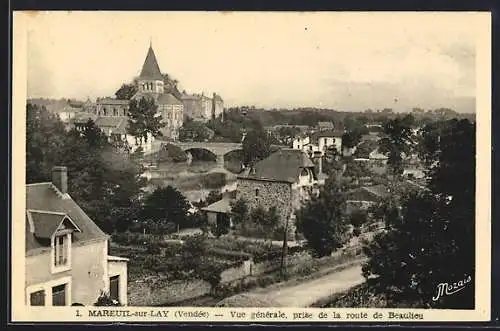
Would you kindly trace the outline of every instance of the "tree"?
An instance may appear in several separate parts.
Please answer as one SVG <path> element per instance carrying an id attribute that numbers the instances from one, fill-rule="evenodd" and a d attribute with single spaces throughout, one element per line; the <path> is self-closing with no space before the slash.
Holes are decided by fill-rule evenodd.
<path id="1" fill-rule="evenodd" d="M 141 175 L 143 169 L 135 155 L 124 154 L 109 143 L 107 138 L 92 120 L 86 122 L 81 131 L 73 129 L 66 132 L 62 123 L 44 109 L 28 104 L 27 111 L 27 166 L 26 173 L 28 182 L 50 181 L 52 166 L 63 165 L 68 168 L 68 192 L 71 196 L 94 221 L 105 231 L 111 233 L 117 229 L 122 230 L 128 227 L 137 215 L 140 194 L 145 182 Z"/>
<path id="2" fill-rule="evenodd" d="M 165 224 L 169 222 L 172 222 L 176 224 L 178 228 L 182 228 L 186 226 L 188 219 L 188 212 L 190 205 L 184 196 L 175 188 L 171 186 L 168 186 L 164 188 L 158 188 L 146 197 L 140 214 L 143 219 L 149 219 L 156 223 L 161 223 Z"/>
<path id="3" fill-rule="evenodd" d="M 297 215 L 297 230 L 303 234 L 306 240 L 306 245 L 312 252 L 314 256 L 321 257 L 329 255 L 335 250 L 343 246 L 347 239 L 347 225 L 344 214 L 345 198 L 342 193 L 343 189 L 335 180 L 329 178 L 325 184 L 321 189 L 319 196 L 314 196 L 306 202 L 305 206 L 298 210 Z"/>
<path id="4" fill-rule="evenodd" d="M 138 88 L 136 83 L 133 83 L 129 84 L 122 84 L 122 85 L 115 93 L 116 98 L 122 100 L 129 100 L 138 92 Z"/>
<path id="5" fill-rule="evenodd" d="M 66 134 L 64 124 L 60 121 L 58 117 L 48 112 L 45 107 L 42 107 L 28 103 L 26 109 L 26 183 L 49 181 L 51 178 L 51 168 L 56 165 L 59 156 L 59 152 L 62 148 Z"/>
<path id="6" fill-rule="evenodd" d="M 361 139 L 362 133 L 360 129 L 353 129 L 355 130 L 345 132 L 342 136 L 342 147 L 345 148 L 350 148 L 354 147 L 359 143 Z"/>
<path id="7" fill-rule="evenodd" d="M 190 121 L 186 121 L 179 131 L 179 141 L 187 141 L 204 142 L 212 138 L 213 134 L 209 128 L 203 123 L 191 120 Z"/>
<path id="8" fill-rule="evenodd" d="M 383 138 L 379 141 L 379 148 L 382 153 L 388 153 L 388 163 L 395 175 L 399 175 L 403 173 L 403 153 L 409 155 L 412 151 L 415 143 L 413 135 L 412 126 L 414 122 L 414 117 L 410 114 L 403 117 L 398 117 L 385 123 L 383 127 L 383 131 L 387 136 Z"/>
<path id="9" fill-rule="evenodd" d="M 255 130 L 247 133 L 242 145 L 243 149 L 243 163 L 246 165 L 250 165 L 263 159 L 270 155 L 271 152 L 269 139 L 266 133 L 262 130 Z"/>
<path id="10" fill-rule="evenodd" d="M 123 230 L 128 227 L 136 216 L 139 206 L 139 197 L 145 181 L 140 175 L 143 170 L 141 164 L 130 156 L 122 153 L 115 148 L 107 141 L 107 137 L 102 133 L 92 121 L 88 121 L 81 132 L 72 129 L 67 135 L 64 140 L 57 163 L 64 165 L 68 168 L 68 189 L 70 194 L 81 207 L 104 231 L 111 232 L 118 229 Z"/>
<path id="11" fill-rule="evenodd" d="M 341 160 L 340 161 L 340 156 L 338 151 L 335 146 L 329 146 L 326 150 L 323 159 L 322 171 L 328 175 L 332 175 L 341 173 L 343 170 L 343 164 Z"/>
<path id="12" fill-rule="evenodd" d="M 474 307 L 474 282 L 467 282 L 470 278 L 474 279 L 475 267 L 475 125 L 466 120 L 452 120 L 442 124 L 443 128 L 428 157 L 435 160 L 432 166 L 427 190 L 410 194 L 402 199 L 402 203 L 392 206 L 385 211 L 386 231 L 377 235 L 372 243 L 364 249 L 369 261 L 363 266 L 363 272 L 366 277 L 375 276 L 378 289 L 396 300 L 409 300 L 417 306 L 441 308 L 455 308 L 470 309 Z M 451 296 L 443 295 L 435 300 L 439 283 L 455 283 L 465 286 L 463 290 Z"/>
<path id="13" fill-rule="evenodd" d="M 248 217 L 249 209 L 247 203 L 244 199 L 240 198 L 236 200 L 231 202 L 231 211 L 233 223 L 237 226 L 239 226 L 243 225 L 246 221 Z"/>
<path id="14" fill-rule="evenodd" d="M 134 99 L 130 100 L 129 106 L 128 117 L 129 117 L 128 122 L 127 132 L 138 140 L 139 146 L 142 146 L 142 141 L 148 142 L 149 133 L 154 137 L 162 136 L 160 129 L 165 125 L 162 121 L 162 117 L 158 114 L 156 105 L 153 99 L 143 97 L 138 101 Z"/>

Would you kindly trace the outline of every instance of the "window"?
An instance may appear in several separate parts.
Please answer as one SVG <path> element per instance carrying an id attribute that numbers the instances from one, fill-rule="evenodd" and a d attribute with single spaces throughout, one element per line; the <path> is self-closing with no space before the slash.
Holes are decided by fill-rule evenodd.
<path id="1" fill-rule="evenodd" d="M 259 189 L 256 189 L 255 192 L 255 196 L 258 197 L 259 195 Z"/>
<path id="2" fill-rule="evenodd" d="M 52 287 L 52 305 L 55 306 L 65 306 L 66 304 L 66 284 L 63 284 L 58 286 Z"/>
<path id="3" fill-rule="evenodd" d="M 41 291 L 34 292 L 30 294 L 30 305 L 33 306 L 44 306 L 45 304 L 45 291 L 43 290 L 39 290 Z"/>
<path id="4" fill-rule="evenodd" d="M 55 251 L 54 258 L 54 265 L 57 267 L 64 266 L 68 264 L 68 242 L 69 236 L 67 235 L 64 235 L 60 236 L 56 236 L 54 240 L 55 240 L 54 247 Z"/>
<path id="5" fill-rule="evenodd" d="M 110 297 L 112 300 L 116 300 L 119 301 L 119 277 L 118 275 L 116 276 L 110 277 L 110 283 L 109 281 L 110 287 Z"/>
<path id="6" fill-rule="evenodd" d="M 308 174 L 309 174 L 307 169 L 304 168 L 301 172 L 301 176 L 308 176 Z"/>

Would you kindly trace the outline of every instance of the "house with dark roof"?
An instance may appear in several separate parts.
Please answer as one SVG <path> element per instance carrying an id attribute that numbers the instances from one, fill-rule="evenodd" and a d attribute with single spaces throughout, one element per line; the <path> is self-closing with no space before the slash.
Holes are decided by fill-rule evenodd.
<path id="1" fill-rule="evenodd" d="M 318 175 L 314 164 L 304 151 L 289 149 L 281 149 L 247 169 L 237 177 L 237 199 L 241 198 L 247 201 L 250 210 L 259 206 L 268 209 L 274 205 L 278 210 L 281 221 L 284 225 L 288 219 L 289 233 L 290 238 L 295 238 L 294 211 L 300 207 L 305 200 L 309 199 L 312 194 L 317 194 L 319 191 Z"/>
<path id="2" fill-rule="evenodd" d="M 110 297 L 123 305 L 127 305 L 127 259 L 108 255 L 108 237 L 68 194 L 67 171 L 66 167 L 54 167 L 51 182 L 26 184 L 25 251 L 25 299 L 28 306 L 69 306 L 74 304 L 93 305 L 102 291 L 108 292 Z"/>

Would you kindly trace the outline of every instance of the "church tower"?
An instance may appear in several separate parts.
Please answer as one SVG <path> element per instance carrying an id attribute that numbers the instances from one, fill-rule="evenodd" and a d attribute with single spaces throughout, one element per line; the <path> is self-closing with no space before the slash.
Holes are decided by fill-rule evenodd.
<path id="1" fill-rule="evenodd" d="M 144 93 L 153 93 L 164 94 L 164 81 L 154 52 L 151 43 L 138 80 L 138 84 L 139 92 Z"/>

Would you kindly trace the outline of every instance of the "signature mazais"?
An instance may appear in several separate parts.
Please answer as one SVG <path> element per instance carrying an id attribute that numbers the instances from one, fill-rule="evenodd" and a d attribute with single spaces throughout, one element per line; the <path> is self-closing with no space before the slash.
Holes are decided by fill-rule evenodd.
<path id="1" fill-rule="evenodd" d="M 465 288 L 468 283 L 472 281 L 472 279 L 470 275 L 468 277 L 463 280 L 457 281 L 459 282 L 447 283 L 442 283 L 438 284 L 437 288 L 437 292 L 435 296 L 431 298 L 433 301 L 437 301 L 440 297 L 452 295 L 460 291 Z"/>

